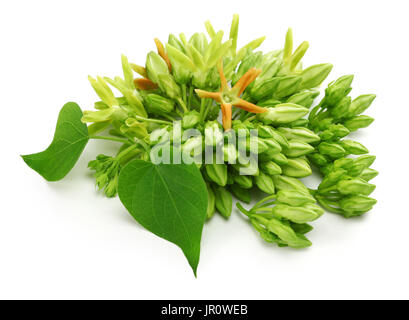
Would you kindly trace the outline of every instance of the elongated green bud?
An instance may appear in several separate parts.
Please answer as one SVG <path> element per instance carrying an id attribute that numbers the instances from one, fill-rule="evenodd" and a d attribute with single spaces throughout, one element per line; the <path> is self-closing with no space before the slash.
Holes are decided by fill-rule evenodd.
<path id="1" fill-rule="evenodd" d="M 206 172 L 207 174 L 210 179 L 220 186 L 225 186 L 227 183 L 227 166 L 224 164 L 219 164 L 214 163 L 210 164 L 205 164 Z"/>
<path id="2" fill-rule="evenodd" d="M 148 53 L 146 63 L 146 69 L 149 79 L 158 84 L 159 84 L 159 80 L 158 76 L 161 75 L 169 75 L 169 70 L 167 65 L 165 61 L 156 53 L 152 51 Z"/>
<path id="3" fill-rule="evenodd" d="M 223 134 L 217 121 L 210 121 L 205 124 L 205 144 L 209 146 L 216 146 L 219 142 L 223 140 Z"/>
<path id="4" fill-rule="evenodd" d="M 278 98 L 278 99 L 286 97 L 293 94 L 299 90 L 299 87 L 302 81 L 302 77 L 298 76 L 290 75 L 289 76 L 277 77 L 278 81 L 278 85 L 275 91 L 274 92 L 274 97 Z"/>
<path id="5" fill-rule="evenodd" d="M 362 172 L 359 177 L 366 181 L 369 181 L 376 177 L 379 173 L 379 172 L 373 169 L 369 168 L 365 168 Z"/>
<path id="6" fill-rule="evenodd" d="M 345 149 L 340 145 L 341 144 L 336 143 L 323 142 L 319 144 L 318 149 L 321 154 L 327 155 L 332 158 L 336 158 L 335 159 L 343 157 L 346 153 Z"/>
<path id="7" fill-rule="evenodd" d="M 251 202 L 251 194 L 248 190 L 241 187 L 237 184 L 234 184 L 230 186 L 230 189 L 235 197 L 239 200 L 244 202 L 248 204 Z"/>
<path id="8" fill-rule="evenodd" d="M 264 162 L 260 163 L 260 167 L 261 171 L 262 171 L 269 175 L 274 175 L 281 174 L 282 172 L 282 170 L 280 166 L 274 162 L 272 161 L 267 161 L 269 162 Z"/>
<path id="9" fill-rule="evenodd" d="M 353 195 L 345 198 L 340 201 L 340 207 L 344 210 L 348 212 L 356 212 L 363 213 L 368 211 L 372 209 L 372 207 L 378 202 L 374 199 L 363 195 Z"/>
<path id="10" fill-rule="evenodd" d="M 372 94 L 365 94 L 367 95 L 362 95 L 353 100 L 349 108 L 348 113 L 349 116 L 353 116 L 358 115 L 365 111 L 372 103 L 373 101 L 376 97 L 376 95 Z"/>
<path id="11" fill-rule="evenodd" d="M 371 184 L 370 184 L 366 181 L 360 178 L 353 178 L 355 179 L 345 180 L 338 181 L 337 188 L 340 193 L 347 195 L 350 194 L 357 194 L 368 195 L 372 193 L 376 187 L 375 185 Z"/>
<path id="12" fill-rule="evenodd" d="M 358 142 L 352 140 L 348 140 L 344 139 L 345 140 L 340 141 L 341 145 L 345 150 L 348 153 L 356 155 L 360 155 L 365 154 L 369 152 L 367 148 Z"/>
<path id="13" fill-rule="evenodd" d="M 240 64 L 240 65 L 237 71 L 234 75 L 232 81 L 234 85 L 251 67 L 257 68 L 260 66 L 262 58 L 262 52 L 253 52 L 249 51 L 247 55 Z"/>
<path id="14" fill-rule="evenodd" d="M 168 113 L 172 112 L 174 109 L 174 103 L 173 101 L 156 94 L 149 94 L 144 97 L 144 101 L 146 106 L 149 113 L 159 114 Z"/>
<path id="15" fill-rule="evenodd" d="M 376 156 L 370 155 L 363 155 L 354 159 L 354 165 L 359 166 L 363 166 L 366 168 L 370 167 L 372 165 L 376 158 Z"/>
<path id="16" fill-rule="evenodd" d="M 312 208 L 308 208 L 297 206 L 291 206 L 283 204 L 279 204 L 272 208 L 273 214 L 279 218 L 284 218 L 289 220 L 293 222 L 301 224 L 313 221 L 319 218 L 324 212 L 319 206 L 313 205 L 318 209 L 314 210 L 310 209 Z"/>
<path id="17" fill-rule="evenodd" d="M 288 163 L 288 159 L 284 154 L 280 153 L 275 153 L 277 154 L 271 155 L 270 159 L 279 165 L 283 165 Z"/>
<path id="18" fill-rule="evenodd" d="M 199 122 L 200 120 L 200 115 L 197 111 L 193 110 L 186 113 L 185 113 L 182 119 L 182 125 L 183 129 L 187 129 L 195 127 Z"/>
<path id="19" fill-rule="evenodd" d="M 327 165 L 329 163 L 329 159 L 327 159 L 327 157 L 319 153 L 314 153 L 309 155 L 308 156 L 309 160 L 314 164 L 319 167 Z"/>
<path id="20" fill-rule="evenodd" d="M 285 190 L 285 189 L 277 192 L 276 197 L 277 201 L 281 203 L 286 204 L 293 206 L 301 206 L 308 203 L 315 203 L 315 199 L 309 194 L 304 192 L 299 192 L 295 190 Z"/>
<path id="21" fill-rule="evenodd" d="M 291 128 L 282 127 L 278 128 L 279 132 L 283 134 L 287 139 L 294 139 L 305 142 L 306 143 L 312 143 L 320 141 L 320 137 L 312 131 L 306 128 L 302 127 L 295 127 Z"/>
<path id="22" fill-rule="evenodd" d="M 272 218 L 267 225 L 267 229 L 271 232 L 275 234 L 289 246 L 295 248 L 303 248 L 311 246 L 311 242 L 308 239 L 297 236 L 297 235 L 291 227 L 285 224 L 278 219 Z"/>
<path id="23" fill-rule="evenodd" d="M 297 157 L 305 155 L 310 153 L 314 151 L 314 147 L 313 147 L 309 144 L 302 141 L 296 140 L 290 140 L 289 143 L 289 147 L 282 152 L 288 157 Z"/>
<path id="24" fill-rule="evenodd" d="M 238 152 L 235 146 L 231 144 L 225 144 L 223 147 L 224 161 L 230 163 L 234 163 L 237 161 L 238 153 Z"/>
<path id="25" fill-rule="evenodd" d="M 331 124 L 328 129 L 329 130 L 334 133 L 334 137 L 338 138 L 342 138 L 348 135 L 350 132 L 346 127 L 341 124 Z"/>
<path id="26" fill-rule="evenodd" d="M 231 193 L 224 188 L 219 186 L 216 186 L 214 190 L 215 192 L 215 205 L 218 212 L 226 219 L 230 217 L 232 209 L 232 197 Z"/>
<path id="27" fill-rule="evenodd" d="M 233 181 L 242 188 L 245 189 L 250 189 L 253 185 L 253 181 L 251 176 L 247 176 L 238 174 L 235 174 L 231 177 L 233 177 Z"/>
<path id="28" fill-rule="evenodd" d="M 251 88 L 250 93 L 251 96 L 254 100 L 259 101 L 270 97 L 276 92 L 279 85 L 280 79 L 281 78 L 276 77 L 261 82 Z"/>
<path id="29" fill-rule="evenodd" d="M 312 172 L 311 168 L 306 160 L 302 158 L 298 158 L 294 159 L 288 159 L 288 163 L 285 165 L 281 166 L 283 174 L 291 177 L 300 178 L 308 176 L 312 174 Z"/>
<path id="30" fill-rule="evenodd" d="M 350 96 L 345 96 L 347 97 L 342 98 L 333 109 L 330 109 L 331 116 L 332 116 L 337 119 L 344 118 L 348 116 L 348 111 L 352 102 L 352 100 Z"/>
<path id="31" fill-rule="evenodd" d="M 355 116 L 345 121 L 344 122 L 344 126 L 350 130 L 350 131 L 354 131 L 359 129 L 368 127 L 374 120 L 372 117 L 364 115 L 359 115 L 361 116 Z"/>
<path id="32" fill-rule="evenodd" d="M 189 42 L 197 51 L 203 55 L 205 50 L 208 45 L 208 43 L 206 37 L 203 33 L 194 33 L 189 40 Z"/>
<path id="33" fill-rule="evenodd" d="M 276 188 L 279 190 L 290 190 L 297 191 L 299 192 L 308 194 L 309 192 L 306 186 L 298 179 L 283 175 L 276 175 L 272 177 Z"/>
<path id="34" fill-rule="evenodd" d="M 274 138 L 269 138 L 271 139 L 263 139 L 264 144 L 267 146 L 267 149 L 270 154 L 280 153 L 282 151 L 282 147 L 281 146 Z"/>
<path id="35" fill-rule="evenodd" d="M 352 75 L 345 75 L 330 83 L 326 89 L 325 92 L 325 103 L 330 106 L 334 106 L 338 104 L 351 90 L 351 86 L 354 76 Z"/>
<path id="36" fill-rule="evenodd" d="M 325 64 L 319 64 L 311 66 L 303 70 L 301 74 L 302 80 L 300 87 L 302 89 L 308 89 L 316 87 L 320 85 L 327 77 L 331 71 L 333 67 L 333 65 L 328 63 L 323 63 Z"/>
<path id="37" fill-rule="evenodd" d="M 262 140 L 264 139 L 261 139 L 255 136 L 251 136 L 249 139 L 248 143 L 246 145 L 247 152 L 251 150 L 251 145 L 257 145 L 257 151 L 258 153 L 262 153 L 266 151 L 269 148 L 265 141 Z M 281 152 L 281 149 L 280 150 Z"/>
<path id="38" fill-rule="evenodd" d="M 263 125 L 261 125 L 257 127 L 258 132 L 258 136 L 262 138 L 273 138 L 275 132 L 273 128 L 269 126 Z"/>
<path id="39" fill-rule="evenodd" d="M 254 181 L 255 179 L 255 183 L 260 190 L 268 194 L 273 194 L 275 193 L 275 189 L 273 180 L 270 176 L 266 174 L 261 171 L 258 176 L 255 176 Z"/>
<path id="40" fill-rule="evenodd" d="M 209 219 L 214 216 L 215 210 L 215 196 L 213 191 L 209 185 L 210 184 L 206 184 L 208 194 L 208 198 L 207 215 L 207 219 Z"/>
<path id="41" fill-rule="evenodd" d="M 178 86 L 173 77 L 169 74 L 159 74 L 158 77 L 158 84 L 160 88 L 169 98 L 177 100 L 177 99 L 181 98 L 182 93 L 181 92 L 180 86 Z"/>
<path id="42" fill-rule="evenodd" d="M 296 120 L 300 119 L 308 113 L 308 109 L 304 107 L 295 104 L 289 103 L 284 103 L 278 105 L 273 108 L 268 108 L 268 111 L 257 115 L 259 120 L 266 124 L 272 124 L 270 123 L 278 124 L 282 124 L 289 123 Z"/>
<path id="43" fill-rule="evenodd" d="M 311 90 L 304 90 L 302 91 L 294 94 L 288 98 L 286 102 L 291 103 L 297 104 L 303 106 L 307 108 L 310 108 L 313 103 L 314 99 L 319 95 L 319 91 Z"/>

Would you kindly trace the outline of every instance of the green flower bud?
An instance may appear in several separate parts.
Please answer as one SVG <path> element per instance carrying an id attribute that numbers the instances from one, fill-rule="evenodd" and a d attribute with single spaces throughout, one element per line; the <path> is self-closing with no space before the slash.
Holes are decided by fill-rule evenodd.
<path id="1" fill-rule="evenodd" d="M 212 218 L 215 212 L 215 197 L 214 193 L 209 184 L 206 184 L 208 195 L 207 215 L 207 219 L 208 219 Z"/>
<path id="2" fill-rule="evenodd" d="M 310 67 L 303 70 L 301 74 L 302 80 L 300 87 L 302 89 L 308 89 L 316 87 L 320 85 L 327 77 L 331 71 L 333 67 L 333 65 L 328 63 L 323 63 L 325 64 L 319 64 L 311 66 Z"/>
<path id="3" fill-rule="evenodd" d="M 275 189 L 273 179 L 268 175 L 262 172 L 261 171 L 257 177 L 256 175 L 254 179 L 257 186 L 260 190 L 268 194 L 273 194 L 275 193 Z"/>
<path id="4" fill-rule="evenodd" d="M 276 200 L 281 203 L 286 204 L 293 206 L 301 206 L 308 203 L 314 203 L 316 202 L 314 198 L 308 193 L 295 191 L 296 190 L 285 190 L 285 189 L 277 192 L 276 196 Z"/>
<path id="5" fill-rule="evenodd" d="M 224 188 L 219 186 L 214 187 L 215 195 L 215 205 L 218 212 L 225 218 L 229 218 L 231 214 L 232 208 L 232 197 L 231 193 Z"/>
<path id="6" fill-rule="evenodd" d="M 280 153 L 276 153 L 272 155 L 271 155 L 270 159 L 279 165 L 283 165 L 288 163 L 288 159 L 284 154 Z"/>
<path id="7" fill-rule="evenodd" d="M 374 178 L 379 174 L 379 172 L 373 169 L 369 168 L 365 168 L 362 172 L 359 177 L 366 181 L 369 181 Z"/>
<path id="8" fill-rule="evenodd" d="M 368 211 L 372 209 L 372 207 L 378 202 L 374 199 L 363 195 L 354 195 L 346 197 L 340 201 L 340 207 L 347 212 L 352 212 L 352 213 L 356 212 L 363 213 Z"/>
<path id="9" fill-rule="evenodd" d="M 273 175 L 281 174 L 282 172 L 282 170 L 280 166 L 274 162 L 272 161 L 267 161 L 269 162 L 264 162 L 260 163 L 260 167 L 261 171 L 265 172 L 266 174 Z"/>
<path id="10" fill-rule="evenodd" d="M 203 55 L 208 44 L 206 37 L 203 33 L 194 33 L 189 40 L 189 42 L 197 51 Z"/>
<path id="11" fill-rule="evenodd" d="M 286 102 L 288 103 L 292 103 L 297 104 L 303 106 L 307 108 L 310 108 L 313 103 L 314 99 L 319 95 L 319 91 L 308 90 L 304 90 L 302 91 L 294 94 L 288 98 Z"/>
<path id="12" fill-rule="evenodd" d="M 359 115 L 361 116 L 355 116 L 345 121 L 344 122 L 344 126 L 351 131 L 353 131 L 357 130 L 361 128 L 365 128 L 369 126 L 374 120 L 372 117 L 364 115 Z"/>
<path id="13" fill-rule="evenodd" d="M 363 155 L 354 159 L 354 165 L 359 166 L 364 166 L 364 168 L 367 168 L 371 166 L 372 165 L 376 158 L 376 156 L 370 155 Z"/>
<path id="14" fill-rule="evenodd" d="M 200 120 L 200 115 L 197 111 L 193 110 L 186 113 L 185 113 L 182 119 L 182 125 L 183 129 L 187 129 L 195 127 L 199 122 Z"/>
<path id="15" fill-rule="evenodd" d="M 168 43 L 178 50 L 183 53 L 186 53 L 184 46 L 182 43 L 175 35 L 171 34 L 170 34 L 168 38 Z"/>
<path id="16" fill-rule="evenodd" d="M 206 172 L 208 176 L 212 181 L 221 186 L 225 186 L 227 183 L 227 166 L 224 164 L 219 164 L 214 163 L 210 164 L 206 164 L 205 166 Z"/>
<path id="17" fill-rule="evenodd" d="M 274 92 L 274 97 L 279 99 L 285 97 L 289 96 L 293 94 L 299 90 L 299 87 L 302 81 L 302 77 L 298 76 L 290 75 L 288 76 L 278 77 L 274 79 L 279 79 L 279 82 L 277 87 L 275 91 Z"/>
<path id="18" fill-rule="evenodd" d="M 278 219 L 272 218 L 266 226 L 269 231 L 275 234 L 289 246 L 295 248 L 303 248 L 311 246 L 311 242 L 308 239 L 298 236 L 290 226 L 285 224 Z"/>
<path id="19" fill-rule="evenodd" d="M 159 74 L 158 77 L 158 85 L 161 90 L 170 98 L 175 100 L 180 99 L 182 94 L 180 88 L 175 81 L 173 77 L 169 74 Z"/>
<path id="20" fill-rule="evenodd" d="M 336 143 L 323 142 L 318 145 L 318 149 L 321 154 L 327 155 L 331 157 L 332 158 L 339 158 L 343 157 L 346 153 L 345 149 L 340 145 L 341 144 Z"/>
<path id="21" fill-rule="evenodd" d="M 329 162 L 328 158 L 325 156 L 319 153 L 314 153 L 309 155 L 308 154 L 308 159 L 314 164 L 317 166 L 321 167 L 327 165 Z"/>
<path id="22" fill-rule="evenodd" d="M 319 207 L 315 205 L 317 207 L 317 211 L 308 208 L 296 206 L 290 206 L 283 204 L 279 204 L 272 208 L 273 214 L 279 218 L 284 218 L 296 223 L 301 224 L 313 221 L 319 218 L 323 214 L 323 210 Z M 322 210 L 322 213 L 320 214 L 317 213 L 318 210 Z"/>
<path id="23" fill-rule="evenodd" d="M 351 140 L 345 140 L 347 139 L 340 141 L 341 145 L 345 150 L 347 153 L 356 155 L 360 155 L 365 154 L 369 152 L 367 148 L 358 142 Z"/>
<path id="24" fill-rule="evenodd" d="M 348 113 L 349 116 L 353 116 L 358 115 L 365 111 L 372 103 L 373 101 L 376 97 L 376 95 L 372 94 L 365 94 L 367 95 L 362 95 L 353 100 L 349 108 Z"/>
<path id="25" fill-rule="evenodd" d="M 277 105 L 273 108 L 268 108 L 268 111 L 263 113 L 258 114 L 257 116 L 259 120 L 266 124 L 272 124 L 270 123 L 278 124 L 282 124 L 289 123 L 296 120 L 300 119 L 308 113 L 308 109 L 298 105 L 289 103 L 285 103 Z"/>
<path id="26" fill-rule="evenodd" d="M 376 187 L 375 185 L 371 184 L 364 180 L 359 178 L 353 178 L 355 179 L 343 180 L 342 180 L 338 182 L 337 187 L 338 191 L 342 194 L 348 195 L 349 194 L 357 194 L 368 195 L 372 193 Z"/>
<path id="27" fill-rule="evenodd" d="M 268 98 L 266 97 L 271 97 L 276 91 L 279 85 L 280 80 L 281 79 L 276 77 L 264 81 L 252 87 L 250 91 L 250 95 L 255 101 L 259 101 Z"/>
<path id="28" fill-rule="evenodd" d="M 311 168 L 306 160 L 302 158 L 297 158 L 295 159 L 288 159 L 288 163 L 285 165 L 281 166 L 284 175 L 290 176 L 291 177 L 300 178 L 308 176 L 312 174 L 312 172 Z"/>
<path id="29" fill-rule="evenodd" d="M 309 144 L 302 141 L 296 140 L 290 140 L 289 143 L 289 147 L 285 149 L 283 153 L 288 157 L 297 157 L 305 155 L 310 153 L 314 151 L 314 147 L 313 147 Z"/>
<path id="30" fill-rule="evenodd" d="M 244 189 L 250 189 L 253 185 L 253 181 L 251 177 L 251 176 L 242 175 L 238 174 L 233 174 L 232 177 L 234 182 Z"/>
<path id="31" fill-rule="evenodd" d="M 342 98 L 340 102 L 332 109 L 330 109 L 330 113 L 334 118 L 338 119 L 346 117 L 348 115 L 348 111 L 352 102 L 352 101 L 351 97 L 347 96 L 343 98 Z"/>
<path id="32" fill-rule="evenodd" d="M 346 176 L 347 172 L 345 169 L 337 169 L 337 170 L 329 172 L 323 179 L 318 187 L 318 189 L 320 192 L 325 190 L 325 189 L 334 185 L 344 177 Z"/>
<path id="33" fill-rule="evenodd" d="M 290 190 L 297 191 L 303 193 L 309 194 L 309 192 L 306 186 L 298 179 L 282 175 L 276 175 L 272 177 L 276 188 L 279 190 Z"/>
<path id="34" fill-rule="evenodd" d="M 335 138 L 335 133 L 328 129 L 326 130 L 325 130 L 319 133 L 319 138 L 320 136 L 321 141 L 327 141 L 331 140 Z"/>
<path id="35" fill-rule="evenodd" d="M 234 184 L 230 186 L 230 189 L 235 197 L 239 200 L 249 204 L 251 201 L 251 194 L 248 190 L 243 188 L 236 184 Z"/>
<path id="36" fill-rule="evenodd" d="M 176 62 L 173 61 L 171 57 L 170 58 L 172 66 L 172 75 L 173 75 L 176 82 L 177 83 L 181 85 L 185 85 L 188 84 L 192 76 L 192 73 L 187 69 L 180 65 Z"/>
<path id="37" fill-rule="evenodd" d="M 262 138 L 271 138 L 273 137 L 275 132 L 273 128 L 269 126 L 261 125 L 260 124 L 257 128 L 258 132 L 258 136 Z"/>
<path id="38" fill-rule="evenodd" d="M 341 124 L 333 124 L 329 126 L 328 130 L 329 130 L 333 133 L 336 138 L 342 138 L 348 135 L 350 132 L 346 127 Z"/>
<path id="39" fill-rule="evenodd" d="M 169 75 L 169 70 L 167 65 L 165 61 L 156 53 L 152 51 L 148 53 L 146 63 L 146 69 L 149 79 L 155 83 L 159 84 L 159 80 L 158 76 L 161 75 Z"/>
<path id="40" fill-rule="evenodd" d="M 337 169 L 342 168 L 347 170 L 353 167 L 354 163 L 354 159 L 352 158 L 342 158 L 334 161 L 333 164 L 334 169 Z"/>
<path id="41" fill-rule="evenodd" d="M 277 105 L 282 103 L 281 101 L 273 98 L 268 98 L 270 99 L 264 100 L 257 102 L 257 105 L 261 107 L 273 107 Z"/>
<path id="42" fill-rule="evenodd" d="M 263 141 L 267 147 L 267 149 L 269 153 L 271 154 L 275 154 L 281 152 L 282 148 L 278 142 L 273 138 L 269 138 L 271 139 L 263 139 Z"/>
<path id="43" fill-rule="evenodd" d="M 305 142 L 306 143 L 312 143 L 320 141 L 320 137 L 312 131 L 306 128 L 302 127 L 297 127 L 291 128 L 282 127 L 278 128 L 279 132 L 283 134 L 288 140 L 293 139 Z"/>
<path id="44" fill-rule="evenodd" d="M 174 109 L 174 102 L 159 95 L 155 94 L 147 94 L 144 98 L 145 105 L 149 113 L 159 114 L 168 113 L 172 112 Z"/>
<path id="45" fill-rule="evenodd" d="M 341 77 L 334 81 L 329 84 L 325 91 L 325 101 L 327 105 L 333 106 L 337 105 L 351 90 L 351 86 L 354 76 L 352 75 L 347 75 Z"/>

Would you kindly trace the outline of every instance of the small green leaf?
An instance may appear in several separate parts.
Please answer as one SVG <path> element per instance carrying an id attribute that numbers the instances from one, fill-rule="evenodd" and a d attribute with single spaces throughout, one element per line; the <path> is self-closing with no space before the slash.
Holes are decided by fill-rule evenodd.
<path id="1" fill-rule="evenodd" d="M 60 180 L 65 177 L 74 166 L 86 145 L 89 139 L 87 126 L 81 120 L 83 114 L 79 106 L 76 103 L 70 102 L 64 105 L 60 112 L 57 123 L 54 138 L 51 144 L 45 151 L 34 154 L 21 156 L 29 167 L 36 171 L 48 181 L 55 181 Z"/>
<path id="2" fill-rule="evenodd" d="M 207 201 L 207 189 L 199 170 L 196 165 L 176 164 L 163 164 L 155 165 L 150 162 L 135 159 L 122 169 L 119 177 L 118 192 L 119 198 L 130 213 L 142 226 L 156 235 L 175 244 L 181 248 L 196 276 L 200 252 L 200 244 L 203 226 L 206 218 Z"/>

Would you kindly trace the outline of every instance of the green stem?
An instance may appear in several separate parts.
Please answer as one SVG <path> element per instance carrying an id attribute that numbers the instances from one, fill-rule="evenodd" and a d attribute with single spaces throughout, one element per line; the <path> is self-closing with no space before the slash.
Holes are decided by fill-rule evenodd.
<path id="1" fill-rule="evenodd" d="M 119 142 L 126 144 L 130 144 L 130 140 L 129 142 L 128 139 L 119 138 L 119 137 L 101 136 L 95 136 L 93 135 L 88 138 L 92 139 L 103 140 L 107 140 Z"/>
<path id="2" fill-rule="evenodd" d="M 203 120 L 205 121 L 211 108 L 212 108 L 212 100 L 208 100 L 207 103 L 206 108 L 205 106 L 204 116 Z"/>
<path id="3" fill-rule="evenodd" d="M 191 101 L 193 97 L 194 92 L 193 94 L 194 87 L 192 86 L 191 86 L 189 88 L 189 93 L 188 100 L 187 104 L 189 109 L 191 109 Z"/>
<path id="4" fill-rule="evenodd" d="M 134 150 L 137 146 L 136 144 L 134 145 L 132 145 L 121 152 L 116 156 L 116 159 L 119 160 L 125 156 L 130 152 Z"/>
<path id="5" fill-rule="evenodd" d="M 186 112 L 187 114 L 188 110 L 183 100 L 184 99 L 178 98 L 177 100 L 180 105 L 182 108 L 185 114 Z"/>
<path id="6" fill-rule="evenodd" d="M 135 115 L 134 118 L 141 121 L 156 123 L 161 124 L 171 125 L 172 123 L 168 121 L 156 119 L 145 118 L 140 116 Z"/>

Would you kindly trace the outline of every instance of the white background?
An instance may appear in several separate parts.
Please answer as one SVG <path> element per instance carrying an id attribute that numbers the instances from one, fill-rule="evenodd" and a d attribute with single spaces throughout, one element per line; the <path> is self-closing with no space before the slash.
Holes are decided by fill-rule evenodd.
<path id="1" fill-rule="evenodd" d="M 407 1 L 174 1 L 71 1 L 2 1 L 0 7 L 0 112 L 1 117 L 0 234 L 0 298 L 76 298 L 197 299 L 306 299 L 408 298 L 409 277 L 408 236 L 409 225 L 408 100 L 408 33 Z M 195 279 L 181 251 L 176 247 L 142 229 L 125 210 L 118 199 L 107 199 L 95 191 L 94 182 L 85 165 L 99 153 L 114 151 L 115 143 L 91 142 L 72 172 L 62 182 L 48 183 L 25 165 L 19 155 L 42 151 L 51 140 L 59 110 L 66 101 L 76 101 L 84 109 L 91 109 L 96 97 L 87 81 L 87 75 L 121 75 L 120 54 L 125 53 L 132 62 L 143 64 L 147 52 L 154 49 L 154 36 L 166 41 L 168 33 L 204 31 L 203 21 L 210 18 L 216 29 L 228 30 L 233 12 L 240 14 L 239 43 L 243 44 L 261 35 L 268 36 L 261 50 L 281 48 L 287 27 L 293 27 L 296 44 L 308 39 L 310 48 L 304 61 L 305 65 L 326 62 L 335 64 L 329 80 L 344 74 L 355 74 L 353 96 L 374 92 L 379 95 L 367 113 L 377 119 L 373 125 L 359 134 L 359 139 L 378 157 L 374 167 L 380 171 L 374 196 L 379 202 L 371 212 L 361 219 L 347 220 L 329 213 L 314 223 L 315 229 L 309 236 L 314 244 L 310 249 L 296 251 L 265 244 L 235 210 L 229 222 L 217 217 L 205 226 L 198 275 Z"/>

